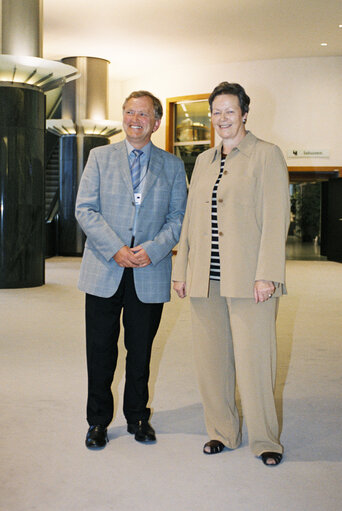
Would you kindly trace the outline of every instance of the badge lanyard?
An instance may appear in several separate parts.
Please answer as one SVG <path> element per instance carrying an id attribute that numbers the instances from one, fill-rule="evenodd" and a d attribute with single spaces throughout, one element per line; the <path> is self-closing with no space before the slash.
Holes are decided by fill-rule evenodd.
<path id="1" fill-rule="evenodd" d="M 141 192 L 134 192 L 135 206 L 136 204 L 136 206 L 141 204 L 142 194 Z M 140 180 L 137 186 L 138 187 L 140 187 L 141 184 L 145 178 L 149 169 L 150 159 L 150 157 L 146 167 L 146 170 L 143 176 Z"/>

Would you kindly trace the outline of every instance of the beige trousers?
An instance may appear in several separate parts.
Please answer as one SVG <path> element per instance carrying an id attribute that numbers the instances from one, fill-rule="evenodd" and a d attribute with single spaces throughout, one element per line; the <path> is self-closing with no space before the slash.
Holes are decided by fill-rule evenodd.
<path id="1" fill-rule="evenodd" d="M 272 298 L 265 302 L 256 304 L 253 299 L 220 297 L 219 281 L 210 281 L 209 298 L 190 298 L 195 362 L 204 409 L 206 426 L 209 438 L 219 440 L 231 449 L 238 447 L 241 441 L 239 418 L 235 400 L 235 385 L 237 380 L 242 406 L 243 415 L 247 426 L 250 447 L 254 455 L 258 456 L 267 451 L 282 453 L 283 449 L 279 441 L 279 429 L 274 400 L 274 389 L 276 365 L 276 343 L 275 322 L 279 298 Z"/>

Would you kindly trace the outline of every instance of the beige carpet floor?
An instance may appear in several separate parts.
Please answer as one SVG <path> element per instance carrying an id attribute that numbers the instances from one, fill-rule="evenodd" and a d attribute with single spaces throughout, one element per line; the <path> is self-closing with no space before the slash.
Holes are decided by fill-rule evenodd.
<path id="1" fill-rule="evenodd" d="M 340 511 L 342 505 L 342 264 L 329 262 L 288 261 L 288 296 L 282 298 L 278 317 L 279 365 L 276 393 L 278 412 L 281 420 L 285 459 L 279 467 L 267 468 L 249 452 L 246 430 L 243 426 L 243 444 L 238 450 L 210 457 L 202 454 L 202 447 L 206 439 L 202 410 L 193 367 L 189 310 L 189 303 L 175 297 L 165 306 L 163 319 L 153 350 L 151 389 L 153 413 L 152 422 L 158 434 L 156 445 L 140 445 L 126 432 L 122 409 L 124 356 L 121 339 L 121 353 L 113 388 L 116 401 L 116 416 L 109 429 L 110 442 L 103 451 L 91 452 L 84 447 L 84 439 L 87 428 L 85 416 L 86 376 L 85 361 L 83 295 L 76 288 L 80 258 L 53 258 L 46 261 L 46 285 L 38 288 L 11 290 L 0 290 L 0 351 L 1 361 L 0 390 L 1 404 L 0 427 L 0 511 L 200 511 Z"/>

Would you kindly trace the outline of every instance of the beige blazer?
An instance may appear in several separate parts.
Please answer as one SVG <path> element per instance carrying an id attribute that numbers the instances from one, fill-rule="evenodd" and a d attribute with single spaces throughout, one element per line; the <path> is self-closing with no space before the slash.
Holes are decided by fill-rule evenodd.
<path id="1" fill-rule="evenodd" d="M 288 175 L 286 163 L 280 149 L 274 145 L 256 138 L 250 131 L 247 134 L 240 143 L 226 158 L 224 171 L 217 190 L 217 208 L 221 273 L 220 291 L 222 296 L 253 298 L 254 280 L 270 280 L 276 283 L 275 297 L 285 293 L 285 246 L 289 223 L 290 209 Z M 185 281 L 188 295 L 192 297 L 208 297 L 211 245 L 211 205 L 212 191 L 220 171 L 221 151 L 222 143 L 218 147 L 210 149 L 199 155 L 196 161 L 189 191 L 188 201 L 172 277 L 173 281 Z"/>

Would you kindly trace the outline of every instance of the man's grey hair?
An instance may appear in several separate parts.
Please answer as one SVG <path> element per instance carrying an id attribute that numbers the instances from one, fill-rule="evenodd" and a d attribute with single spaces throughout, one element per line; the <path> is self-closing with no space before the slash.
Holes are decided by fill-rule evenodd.
<path id="1" fill-rule="evenodd" d="M 163 108 L 161 103 L 159 99 L 149 92 L 144 90 L 139 90 L 141 91 L 133 91 L 125 100 L 122 108 L 124 109 L 128 101 L 132 98 L 138 98 L 146 96 L 151 98 L 152 102 L 153 102 L 154 114 L 156 119 L 161 119 L 163 115 Z"/>

